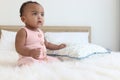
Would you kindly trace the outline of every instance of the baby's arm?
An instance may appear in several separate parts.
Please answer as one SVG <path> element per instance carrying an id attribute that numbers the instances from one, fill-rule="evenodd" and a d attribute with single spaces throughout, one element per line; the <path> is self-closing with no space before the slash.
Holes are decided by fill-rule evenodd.
<path id="1" fill-rule="evenodd" d="M 23 56 L 27 56 L 32 57 L 36 59 L 39 57 L 40 53 L 40 49 L 32 49 L 32 50 L 26 47 L 25 46 L 26 36 L 27 36 L 26 32 L 23 28 L 21 29 L 17 32 L 15 43 L 15 46 L 16 50 L 19 54 Z M 33 53 L 35 54 L 32 54 Z"/>
<path id="2" fill-rule="evenodd" d="M 66 44 L 62 44 L 58 45 L 51 43 L 46 40 L 45 39 L 45 44 L 47 49 L 54 50 L 58 50 L 66 47 Z"/>

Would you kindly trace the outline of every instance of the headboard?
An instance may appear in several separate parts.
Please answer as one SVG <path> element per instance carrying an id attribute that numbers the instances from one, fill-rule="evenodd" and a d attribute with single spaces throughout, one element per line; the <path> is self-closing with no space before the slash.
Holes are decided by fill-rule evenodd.
<path id="1" fill-rule="evenodd" d="M 44 26 L 40 28 L 45 32 L 89 32 L 89 42 L 91 42 L 91 27 L 89 26 Z M 22 26 L 23 25 L 0 25 L 0 36 L 1 34 L 1 29 L 6 30 L 12 31 L 16 31 L 20 29 Z"/>

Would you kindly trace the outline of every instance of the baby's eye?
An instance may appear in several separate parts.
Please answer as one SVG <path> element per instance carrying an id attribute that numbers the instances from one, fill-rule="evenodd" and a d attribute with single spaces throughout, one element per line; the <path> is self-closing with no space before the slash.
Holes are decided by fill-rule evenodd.
<path id="1" fill-rule="evenodd" d="M 35 12 L 34 11 L 33 15 L 37 15 L 39 13 Z"/>
<path id="2" fill-rule="evenodd" d="M 41 16 L 44 16 L 44 13 L 41 13 Z"/>

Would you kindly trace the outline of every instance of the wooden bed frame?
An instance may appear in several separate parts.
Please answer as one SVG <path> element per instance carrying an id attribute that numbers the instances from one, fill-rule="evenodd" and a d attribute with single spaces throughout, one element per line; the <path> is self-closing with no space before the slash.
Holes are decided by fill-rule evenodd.
<path id="1" fill-rule="evenodd" d="M 40 28 L 45 32 L 89 32 L 89 42 L 91 42 L 91 27 L 89 26 L 44 26 Z M 0 25 L 0 36 L 1 34 L 1 29 L 6 30 L 12 31 L 16 31 L 20 29 L 20 28 L 24 26 L 21 25 Z"/>

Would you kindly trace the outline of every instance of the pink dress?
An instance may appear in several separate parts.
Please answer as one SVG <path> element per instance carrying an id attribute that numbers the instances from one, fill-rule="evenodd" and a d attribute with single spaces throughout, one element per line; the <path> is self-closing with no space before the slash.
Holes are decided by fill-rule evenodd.
<path id="1" fill-rule="evenodd" d="M 31 57 L 28 57 L 20 55 L 20 57 L 18 61 L 18 65 L 21 66 L 21 65 L 30 64 L 36 62 L 40 62 L 38 63 L 45 62 L 58 61 L 58 59 L 53 57 L 47 56 L 46 53 L 46 48 L 44 42 L 44 34 L 39 28 L 38 31 L 33 31 L 25 27 L 24 28 L 27 34 L 25 46 L 30 49 L 33 49 L 40 48 L 41 54 L 40 52 L 39 60 L 35 59 Z M 45 60 L 41 59 L 45 56 L 48 58 Z"/>

